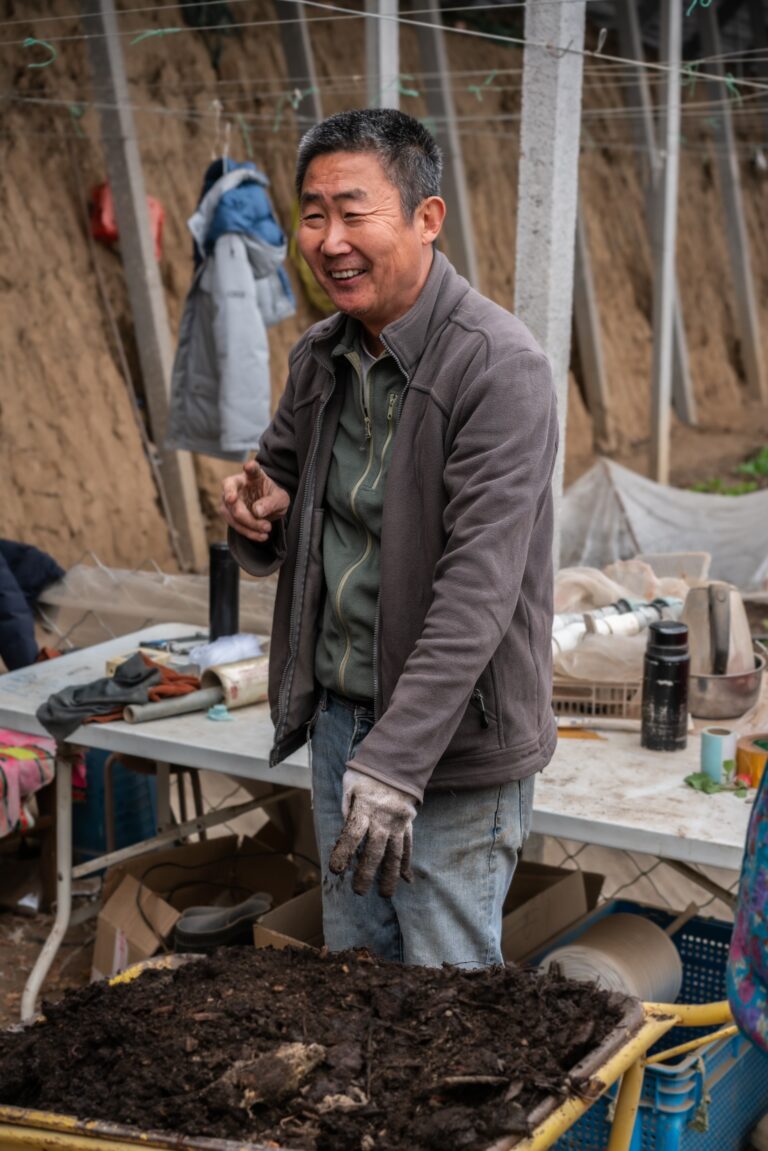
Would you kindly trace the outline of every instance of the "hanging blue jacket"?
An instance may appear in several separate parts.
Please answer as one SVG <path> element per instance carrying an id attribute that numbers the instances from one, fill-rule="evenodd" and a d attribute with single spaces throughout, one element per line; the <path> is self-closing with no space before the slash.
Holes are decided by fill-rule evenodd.
<path id="1" fill-rule="evenodd" d="M 194 240 L 197 269 L 183 312 L 172 378 L 172 390 L 166 446 L 239 461 L 255 448 L 272 415 L 267 328 L 296 312 L 295 300 L 283 266 L 288 241 L 274 216 L 267 191 L 270 182 L 252 163 L 230 164 L 224 172 L 224 161 L 216 161 L 207 171 L 199 208 L 187 223 Z"/>
<path id="2" fill-rule="evenodd" d="M 0 538 L 0 656 L 9 671 L 24 667 L 34 662 L 38 654 L 38 645 L 35 637 L 33 606 L 41 592 L 50 584 L 64 577 L 65 572 L 51 556 L 33 546 Z"/>

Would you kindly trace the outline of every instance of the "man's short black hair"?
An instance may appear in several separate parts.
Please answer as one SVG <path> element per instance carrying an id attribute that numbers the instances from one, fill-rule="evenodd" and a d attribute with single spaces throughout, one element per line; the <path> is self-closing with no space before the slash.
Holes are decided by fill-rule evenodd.
<path id="1" fill-rule="evenodd" d="M 403 217 L 410 223 L 419 204 L 428 196 L 439 195 L 443 162 L 441 150 L 428 130 L 416 119 L 394 108 L 375 108 L 341 112 L 326 119 L 311 128 L 301 139 L 298 150 L 296 177 L 297 192 L 300 198 L 306 172 L 312 160 L 319 155 L 340 152 L 371 152 L 377 156 L 392 184 L 399 190 Z"/>

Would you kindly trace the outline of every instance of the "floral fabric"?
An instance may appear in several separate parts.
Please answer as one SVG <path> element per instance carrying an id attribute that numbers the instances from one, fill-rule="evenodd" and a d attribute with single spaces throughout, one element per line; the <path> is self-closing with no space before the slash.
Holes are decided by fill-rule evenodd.
<path id="1" fill-rule="evenodd" d="M 727 996 L 738 1027 L 759 1047 L 768 1054 L 768 770 L 761 779 L 749 825 L 739 887 L 735 921 L 727 967 Z"/>
<path id="2" fill-rule="evenodd" d="M 56 742 L 49 738 L 23 734 L 12 730 L 0 729 L 0 837 L 5 836 L 15 829 L 21 820 L 23 799 L 53 780 Z"/>

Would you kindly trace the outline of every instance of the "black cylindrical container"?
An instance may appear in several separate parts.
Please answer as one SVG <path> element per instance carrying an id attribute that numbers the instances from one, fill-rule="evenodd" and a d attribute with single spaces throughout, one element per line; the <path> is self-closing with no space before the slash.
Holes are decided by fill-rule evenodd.
<path id="1" fill-rule="evenodd" d="M 686 748 L 688 715 L 688 687 L 690 664 L 687 625 L 676 620 L 660 620 L 650 623 L 647 647 L 645 655 L 642 700 L 641 746 L 654 750 L 680 750 Z"/>
<path id="2" fill-rule="evenodd" d="M 211 642 L 222 636 L 237 634 L 239 629 L 239 567 L 231 554 L 227 542 L 211 543 L 209 550 L 209 638 Z"/>

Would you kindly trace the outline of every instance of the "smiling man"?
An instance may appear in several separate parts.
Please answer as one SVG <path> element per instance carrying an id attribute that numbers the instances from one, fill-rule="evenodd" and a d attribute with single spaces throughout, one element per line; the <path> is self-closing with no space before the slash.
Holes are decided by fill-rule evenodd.
<path id="1" fill-rule="evenodd" d="M 299 248 L 339 313 L 313 326 L 292 350 L 286 392 L 253 460 L 224 482 L 221 508 L 235 557 L 254 576 L 280 569 L 270 653 L 270 699 L 275 727 L 274 764 L 311 739 L 314 823 L 321 857 L 325 939 L 331 950 L 365 946 L 381 957 L 415 963 L 478 966 L 500 962 L 501 911 L 531 819 L 534 775 L 549 762 L 557 739 L 551 707 L 552 533 L 551 478 L 558 440 L 555 401 L 548 362 L 521 321 L 472 289 L 435 247 L 446 212 L 440 194 L 441 154 L 421 123 L 394 109 L 338 113 L 308 131 L 298 147 Z"/>

